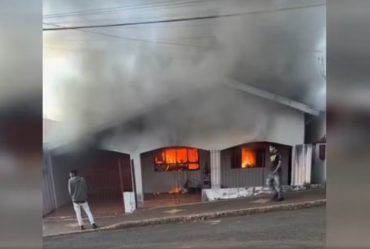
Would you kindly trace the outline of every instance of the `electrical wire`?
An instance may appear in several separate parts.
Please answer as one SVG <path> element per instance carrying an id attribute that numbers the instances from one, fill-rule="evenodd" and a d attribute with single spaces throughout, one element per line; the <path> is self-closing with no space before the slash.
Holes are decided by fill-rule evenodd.
<path id="1" fill-rule="evenodd" d="M 68 17 L 78 15 L 89 15 L 102 14 L 125 11 L 136 10 L 141 10 L 157 8 L 170 7 L 175 7 L 179 6 L 203 2 L 205 1 L 197 0 L 199 1 L 195 1 L 179 2 L 175 3 L 172 1 L 166 1 L 153 4 L 136 5 L 124 6 L 108 8 L 104 8 L 92 10 L 80 11 L 72 12 L 60 13 L 45 15 L 43 17 L 44 19 L 57 18 Z"/>
<path id="2" fill-rule="evenodd" d="M 158 8 L 169 7 L 173 6 L 176 7 L 180 5 L 185 5 L 191 3 L 197 3 L 200 1 L 195 1 L 193 2 L 176 3 L 172 3 L 162 2 L 163 3 L 168 3 L 161 5 L 157 4 L 145 5 L 139 6 L 135 8 L 135 6 L 126 6 L 110 8 L 92 10 L 84 11 L 62 13 L 58 14 L 44 15 L 43 17 L 44 19 L 57 18 L 69 17 L 79 15 L 87 15 L 104 14 L 109 13 L 126 11 L 135 10 L 141 10 Z"/>
<path id="3" fill-rule="evenodd" d="M 240 13 L 236 13 L 220 15 L 214 15 L 195 17 L 184 18 L 172 19 L 167 19 L 155 21 L 133 22 L 122 23 L 112 24 L 94 25 L 78 26 L 70 27 L 48 28 L 44 28 L 43 31 L 50 31 L 73 30 L 98 28 L 118 27 L 140 25 L 149 24 L 166 23 L 179 22 L 199 20 L 215 19 L 231 17 L 236 17 L 240 16 L 249 15 L 261 14 L 278 12 L 294 10 L 305 9 L 320 7 L 326 6 L 325 2 L 324 4 L 317 4 L 313 5 L 303 6 L 284 8 L 269 10 L 264 10 L 248 12 Z"/>
<path id="4" fill-rule="evenodd" d="M 115 40 L 100 38 L 102 39 L 60 39 L 57 41 L 62 42 L 122 42 L 116 39 Z M 214 36 L 200 36 L 196 37 L 177 37 L 161 38 L 167 40 L 196 40 L 209 39 L 213 39 L 216 37 Z M 163 40 L 158 40 L 158 42 L 161 42 Z"/>
<path id="5" fill-rule="evenodd" d="M 128 40 L 126 41 L 131 41 L 147 43 L 152 43 L 166 45 L 181 46 L 186 47 L 203 48 L 205 47 L 192 45 L 179 43 L 165 42 L 148 40 L 133 38 L 126 37 L 110 34 L 93 31 L 86 30 L 80 29 L 76 29 L 76 31 L 77 31 L 94 34 L 101 35 L 114 38 Z M 63 26 L 45 23 L 43 23 L 44 25 L 57 26 L 61 28 L 65 28 Z"/>
<path id="6" fill-rule="evenodd" d="M 89 10 L 77 11 L 72 12 L 58 13 L 43 15 L 43 18 L 54 18 L 66 16 L 70 16 L 84 14 L 88 14 L 93 13 L 91 14 L 106 12 L 104 11 L 109 11 L 124 10 L 132 8 L 136 8 L 154 6 L 163 3 L 169 3 L 169 1 L 163 1 L 165 2 L 161 2 L 154 4 L 144 4 L 134 5 L 122 6 L 106 8 L 102 8 Z"/>
<path id="7" fill-rule="evenodd" d="M 122 28 L 126 28 L 131 29 L 136 28 L 153 29 L 153 28 L 157 29 L 164 28 L 190 28 L 197 27 L 214 26 L 217 24 L 215 23 L 197 23 L 199 24 L 183 25 L 153 25 L 137 26 L 126 26 Z M 76 21 L 72 23 L 60 22 L 51 22 L 53 23 L 48 22 L 49 25 L 61 25 L 66 26 L 70 24 L 73 24 L 87 22 L 85 21 Z M 120 19 L 116 18 L 112 20 L 122 20 Z"/>

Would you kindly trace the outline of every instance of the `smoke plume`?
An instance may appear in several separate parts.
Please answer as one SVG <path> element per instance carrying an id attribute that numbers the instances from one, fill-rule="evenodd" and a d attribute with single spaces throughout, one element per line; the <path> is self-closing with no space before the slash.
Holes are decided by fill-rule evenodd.
<path id="1" fill-rule="evenodd" d="M 61 112 L 63 127 L 52 135 L 49 141 L 54 145 L 78 139 L 110 126 L 121 126 L 120 131 L 135 134 L 135 138 L 131 136 L 124 136 L 128 143 L 132 142 L 131 150 L 141 146 L 139 141 L 131 141 L 156 132 L 167 144 L 185 144 L 201 132 L 212 141 L 212 136 L 219 131 L 227 129 L 236 132 L 233 139 L 244 140 L 259 140 L 268 139 L 270 127 L 274 120 L 274 109 L 269 105 L 264 106 L 254 97 L 218 86 L 231 78 L 264 87 L 273 80 L 277 85 L 274 89 L 297 99 L 301 97 L 296 93 L 299 86 L 292 88 L 287 93 L 285 82 L 312 80 L 312 71 L 316 63 L 315 54 L 310 51 L 312 45 L 317 43 L 316 37 L 304 37 L 297 35 L 297 29 L 308 27 L 310 21 L 314 23 L 312 30 L 317 28 L 318 22 L 310 19 L 323 11 L 314 8 L 309 10 L 285 11 L 267 14 L 250 15 L 201 21 L 96 29 L 91 33 L 84 31 L 70 31 L 50 32 L 44 34 L 45 49 L 50 55 L 67 57 L 70 70 L 59 76 L 52 85 L 58 85 L 55 95 Z M 160 4 L 150 13 L 150 7 L 128 11 L 122 22 L 129 18 L 167 19 L 191 15 L 198 16 L 253 11 L 291 6 L 291 1 L 267 1 L 270 5 L 254 1 L 231 1 L 227 3 L 220 1 L 201 1 L 197 3 L 180 5 L 177 7 L 159 8 Z M 64 20 L 75 25 L 85 24 L 81 20 L 93 21 L 91 16 L 79 18 L 69 17 Z M 140 118 L 140 129 L 132 128 L 123 123 Z M 261 109 L 242 107 L 255 102 Z M 248 137 L 239 137 L 242 130 L 248 131 Z M 94 20 L 100 24 L 109 21 L 103 18 Z M 304 61 L 300 60 L 301 54 L 309 54 Z M 254 99 L 243 104 L 243 98 Z M 173 107 L 172 111 L 166 108 L 166 104 Z M 76 5 L 70 4 L 70 10 L 74 9 Z M 248 111 L 249 115 L 242 115 L 243 111 Z M 234 108 L 230 109 L 231 104 L 225 105 L 233 102 Z M 48 74 L 55 74 L 53 69 Z M 246 121 L 248 117 L 254 121 Z M 196 144 L 202 146 L 201 141 Z M 206 126 L 208 130 L 203 132 Z"/>

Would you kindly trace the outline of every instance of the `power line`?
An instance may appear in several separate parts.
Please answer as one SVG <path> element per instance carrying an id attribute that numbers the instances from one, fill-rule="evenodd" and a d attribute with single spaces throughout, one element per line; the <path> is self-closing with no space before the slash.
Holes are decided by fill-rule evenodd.
<path id="1" fill-rule="evenodd" d="M 63 17 L 67 17 L 77 15 L 89 15 L 105 13 L 118 12 L 122 11 L 137 10 L 149 9 L 161 7 L 170 6 L 168 7 L 179 5 L 191 3 L 196 3 L 201 1 L 186 2 L 182 3 L 174 3 L 170 1 L 165 1 L 167 2 L 162 2 L 154 4 L 125 6 L 109 8 L 104 8 L 92 10 L 81 11 L 62 13 L 56 14 L 44 15 L 44 19 Z"/>
<path id="2" fill-rule="evenodd" d="M 93 31 L 78 29 L 74 29 L 77 31 L 88 33 L 101 35 L 109 37 L 117 38 L 118 39 L 122 39 L 130 41 L 140 42 L 147 43 L 153 43 L 167 45 L 181 46 L 186 47 L 190 47 L 203 48 L 205 47 L 191 45 L 187 44 L 178 43 L 166 42 L 154 41 L 150 40 L 146 40 L 134 38 L 124 37 L 116 35 L 104 33 Z M 45 25 L 56 26 L 60 28 L 65 28 L 62 26 L 53 24 L 43 23 Z"/>
<path id="3" fill-rule="evenodd" d="M 115 39 L 115 40 L 100 38 L 102 39 L 59 39 L 58 42 L 69 42 L 80 43 L 87 42 L 92 43 L 96 42 L 97 43 L 102 42 L 106 43 L 107 42 L 114 42 L 112 43 L 119 42 L 126 42 L 124 41 L 119 40 Z M 162 38 L 162 39 L 157 41 L 157 42 L 166 41 L 185 40 L 198 40 L 211 39 L 215 39 L 215 36 L 201 36 L 197 37 L 176 37 Z"/>
<path id="4" fill-rule="evenodd" d="M 109 8 L 105 8 L 90 10 L 71 12 L 44 15 L 43 18 L 46 19 L 64 17 L 66 17 L 78 15 L 91 15 L 105 13 L 119 12 L 121 11 L 136 10 L 151 9 L 161 7 L 168 7 L 175 6 L 173 7 L 184 5 L 198 3 L 203 2 L 205 1 L 197 0 L 199 1 L 195 1 L 181 2 L 173 3 L 173 1 L 166 1 L 152 4 L 134 5 L 115 7 Z"/>
<path id="5" fill-rule="evenodd" d="M 217 24 L 215 23 L 206 23 L 202 22 L 202 23 L 195 24 L 179 25 L 172 25 L 174 24 L 166 25 L 155 25 L 154 23 L 154 26 L 149 24 L 144 26 L 127 26 L 123 28 L 126 28 L 130 29 L 137 28 L 151 29 L 155 28 L 157 30 L 161 28 L 192 28 L 197 27 L 214 26 Z M 61 25 L 66 26 L 70 24 L 83 23 L 85 22 L 86 24 L 86 21 L 76 21 L 68 23 L 64 22 L 55 22 L 49 23 L 48 21 L 48 25 Z M 120 20 L 122 19 L 116 18 L 113 19 L 114 20 Z M 109 20 L 113 20 L 111 19 L 109 19 Z"/>
<path id="6" fill-rule="evenodd" d="M 73 30 L 85 29 L 98 28 L 117 27 L 138 25 L 151 24 L 164 23 L 181 22 L 188 21 L 201 20 L 214 19 L 230 17 L 234 17 L 246 15 L 259 14 L 278 12 L 285 11 L 304 9 L 326 6 L 326 4 L 318 4 L 314 5 L 304 6 L 284 8 L 269 10 L 254 11 L 252 12 L 236 13 L 220 15 L 213 15 L 198 17 L 185 18 L 171 19 L 167 19 L 155 21 L 135 22 L 122 23 L 114 24 L 92 25 L 82 26 L 67 27 L 51 28 L 44 28 L 43 31 L 50 31 Z"/>
<path id="7" fill-rule="evenodd" d="M 58 13 L 43 15 L 43 17 L 44 19 L 49 18 L 53 18 L 62 16 L 79 15 L 79 14 L 92 13 L 116 10 L 120 10 L 120 9 L 124 10 L 127 8 L 138 7 L 142 6 L 141 7 L 149 6 L 144 4 L 142 5 L 134 5 L 122 6 L 107 8 L 103 8 L 88 10 L 78 11 L 70 12 Z M 159 2 L 162 3 L 168 3 L 168 1 L 163 1 L 165 2 Z M 151 5 L 153 5 L 152 3 Z M 149 5 L 150 7 L 150 4 Z"/>

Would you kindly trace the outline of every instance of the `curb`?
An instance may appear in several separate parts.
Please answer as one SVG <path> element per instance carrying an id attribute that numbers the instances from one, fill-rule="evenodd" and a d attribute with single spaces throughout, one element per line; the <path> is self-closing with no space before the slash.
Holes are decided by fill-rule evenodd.
<path id="1" fill-rule="evenodd" d="M 109 231 L 125 229 L 159 225 L 166 224 L 193 222 L 209 220 L 217 218 L 239 216 L 246 216 L 250 215 L 266 213 L 280 211 L 284 211 L 308 208 L 324 206 L 326 205 L 326 199 L 322 199 L 320 200 L 310 201 L 295 203 L 268 206 L 252 208 L 234 210 L 230 210 L 210 213 L 206 213 L 193 215 L 179 216 L 175 216 L 160 218 L 136 221 L 131 221 L 119 223 L 94 230 L 76 231 L 72 231 L 67 233 L 45 236 L 42 238 L 47 238 L 58 237 L 68 235 L 87 233 Z"/>

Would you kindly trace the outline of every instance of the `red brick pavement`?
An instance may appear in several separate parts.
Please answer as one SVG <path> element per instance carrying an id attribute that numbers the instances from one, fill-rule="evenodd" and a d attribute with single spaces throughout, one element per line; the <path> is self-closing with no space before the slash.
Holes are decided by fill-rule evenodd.
<path id="1" fill-rule="evenodd" d="M 326 190 L 311 190 L 307 191 L 293 192 L 286 194 L 286 201 L 279 203 L 268 201 L 267 197 L 262 196 L 250 198 L 210 202 L 191 204 L 179 205 L 175 207 L 166 207 L 134 211 L 134 213 L 125 215 L 119 215 L 111 217 L 99 218 L 96 219 L 97 224 L 102 227 L 110 226 L 118 223 L 127 222 L 143 221 L 152 219 L 173 217 L 176 216 L 199 215 L 207 213 L 222 212 L 230 210 L 236 210 L 250 208 L 257 208 L 262 207 L 297 203 L 308 202 L 326 199 Z M 78 226 L 75 219 L 66 219 L 62 221 L 50 220 L 44 219 L 43 226 L 43 235 L 46 236 L 73 232 L 78 230 Z M 255 200 L 262 200 L 266 200 L 267 201 L 260 202 Z"/>

